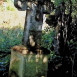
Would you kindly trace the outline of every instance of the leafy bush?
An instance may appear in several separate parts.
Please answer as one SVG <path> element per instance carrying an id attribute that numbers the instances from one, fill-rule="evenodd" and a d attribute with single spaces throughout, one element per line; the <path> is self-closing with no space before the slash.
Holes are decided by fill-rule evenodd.
<path id="1" fill-rule="evenodd" d="M 23 30 L 21 27 L 17 26 L 16 27 L 10 28 L 1 28 L 0 31 L 0 51 L 10 51 L 10 48 L 14 46 L 15 45 L 21 44 L 22 40 Z"/>
<path id="2" fill-rule="evenodd" d="M 16 45 L 18 45 L 22 43 L 23 29 L 21 26 L 18 26 L 11 28 L 9 25 L 8 28 L 1 28 L 0 31 L 0 51 L 10 51 L 10 48 Z M 47 29 L 43 31 L 42 35 L 41 46 L 48 49 L 49 51 L 52 45 L 53 39 L 55 32 L 54 34 L 54 29 L 52 28 L 48 29 Z"/>
<path id="3" fill-rule="evenodd" d="M 48 50 L 52 50 L 49 48 L 51 48 L 53 40 L 54 40 L 55 33 L 53 28 L 48 28 L 50 29 L 46 28 L 43 32 L 42 35 L 41 46 L 48 49 Z"/>

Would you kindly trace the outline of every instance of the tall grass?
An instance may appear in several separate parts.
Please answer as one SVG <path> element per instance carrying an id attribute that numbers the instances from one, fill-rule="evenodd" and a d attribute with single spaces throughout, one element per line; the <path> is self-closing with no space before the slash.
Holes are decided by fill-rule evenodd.
<path id="1" fill-rule="evenodd" d="M 10 51 L 11 50 L 9 49 L 15 45 L 21 44 L 22 43 L 23 29 L 21 26 L 10 27 L 8 26 L 9 27 L 4 28 L 6 27 L 1 27 L 0 30 L 0 51 L 6 51 L 6 52 Z"/>

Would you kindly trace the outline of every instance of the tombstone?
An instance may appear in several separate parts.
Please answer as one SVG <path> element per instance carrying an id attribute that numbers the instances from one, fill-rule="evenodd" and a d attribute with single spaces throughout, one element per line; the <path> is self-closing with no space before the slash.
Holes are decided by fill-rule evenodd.
<path id="1" fill-rule="evenodd" d="M 36 54 L 30 51 L 31 52 L 28 51 L 26 47 L 22 46 L 14 46 L 11 51 L 11 57 L 10 66 L 9 73 L 9 77 L 47 77 L 48 65 L 48 61 L 49 55 L 41 54 L 43 53 L 38 53 Z"/>
<path id="2" fill-rule="evenodd" d="M 38 0 L 34 2 L 35 1 L 26 0 L 26 2 L 23 1 L 25 0 L 19 0 L 15 0 L 15 7 L 16 7 L 20 10 L 26 10 L 26 13 L 25 22 L 23 36 L 22 44 L 24 45 L 20 46 L 14 46 L 11 50 L 11 57 L 10 64 L 9 73 L 9 77 L 47 77 L 48 66 L 48 62 L 49 54 L 44 54 L 44 50 L 40 49 L 42 47 L 40 46 L 41 40 L 42 29 L 43 21 L 43 13 L 44 9 L 43 6 L 43 2 L 39 0 Z M 20 2 L 18 3 L 17 1 L 18 1 Z M 41 2 L 40 4 L 38 3 Z M 46 52 L 48 52 L 47 50 Z"/>

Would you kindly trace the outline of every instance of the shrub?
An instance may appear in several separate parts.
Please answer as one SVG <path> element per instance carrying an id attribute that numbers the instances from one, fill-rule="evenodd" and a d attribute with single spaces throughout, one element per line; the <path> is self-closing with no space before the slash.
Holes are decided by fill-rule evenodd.
<path id="1" fill-rule="evenodd" d="M 21 44 L 22 40 L 23 30 L 21 27 L 17 26 L 16 27 L 10 28 L 1 28 L 0 31 L 0 51 L 8 51 L 6 52 L 10 51 L 10 48 L 16 45 Z"/>
<path id="2" fill-rule="evenodd" d="M 48 30 L 47 28 L 43 31 L 42 35 L 41 46 L 48 49 L 48 50 L 52 50 L 49 48 L 51 48 L 53 40 L 54 40 L 54 37 L 55 33 L 53 28 L 49 28 Z"/>

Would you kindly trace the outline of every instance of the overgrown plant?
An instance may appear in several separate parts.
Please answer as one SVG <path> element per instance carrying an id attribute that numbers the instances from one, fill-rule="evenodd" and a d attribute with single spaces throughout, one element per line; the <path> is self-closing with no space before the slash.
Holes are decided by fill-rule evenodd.
<path id="1" fill-rule="evenodd" d="M 6 51 L 6 52 L 10 51 L 10 48 L 16 45 L 21 44 L 22 40 L 23 33 L 23 29 L 21 27 L 18 26 L 11 28 L 12 27 L 8 28 L 1 28 L 0 31 L 0 51 Z"/>
<path id="2" fill-rule="evenodd" d="M 51 49 L 54 38 L 55 35 L 54 28 L 47 28 L 43 31 L 42 35 L 41 44 L 42 47 L 46 48 L 51 51 Z"/>

